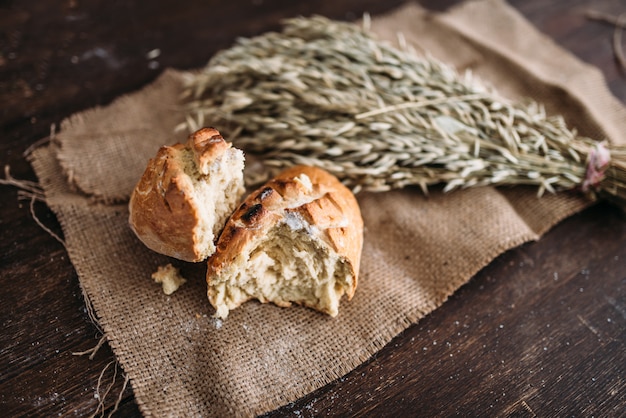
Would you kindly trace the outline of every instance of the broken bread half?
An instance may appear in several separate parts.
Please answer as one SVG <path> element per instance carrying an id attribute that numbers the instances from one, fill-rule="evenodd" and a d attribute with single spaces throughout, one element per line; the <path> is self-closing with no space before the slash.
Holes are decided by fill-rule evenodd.
<path id="1" fill-rule="evenodd" d="M 129 223 L 138 238 L 149 248 L 159 253 L 182 260 L 193 262 L 203 261 L 215 252 L 215 241 L 228 218 L 239 203 L 245 191 L 243 178 L 244 160 L 243 152 L 224 140 L 218 131 L 212 128 L 203 128 L 190 135 L 186 143 L 160 147 L 155 158 L 150 160 L 141 178 L 132 193 L 129 204 Z"/>
<path id="2" fill-rule="evenodd" d="M 350 300 L 356 291 L 363 240 L 363 221 L 358 203 L 353 193 L 335 177 L 323 169 L 307 166 L 295 166 L 284 171 L 249 195 L 228 220 L 218 241 L 216 253 L 209 258 L 207 271 L 208 299 L 215 308 L 217 317 L 225 319 L 230 311 L 252 298 L 264 303 L 270 302 L 282 307 L 288 307 L 293 303 L 306 306 L 333 316 L 338 314 L 339 302 L 344 293 Z"/>

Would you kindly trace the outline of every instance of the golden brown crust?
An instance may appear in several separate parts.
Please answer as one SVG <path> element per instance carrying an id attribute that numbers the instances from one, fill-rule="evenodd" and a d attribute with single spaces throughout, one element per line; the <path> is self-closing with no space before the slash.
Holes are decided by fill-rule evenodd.
<path id="1" fill-rule="evenodd" d="M 217 130 L 210 128 L 204 128 L 189 136 L 187 143 L 161 147 L 155 157 L 150 160 L 141 178 L 132 193 L 129 204 L 129 223 L 133 231 L 145 245 L 156 252 L 187 261 L 197 262 L 207 258 L 198 252 L 198 243 L 193 230 L 200 221 L 200 214 L 195 202 L 191 198 L 194 186 L 189 174 L 184 171 L 185 159 L 183 154 L 192 151 L 194 160 L 199 170 L 201 166 L 206 167 L 213 161 L 222 156 L 232 146 L 219 135 Z"/>
<path id="2" fill-rule="evenodd" d="M 345 259 L 353 273 L 352 287 L 346 290 L 347 297 L 351 299 L 356 289 L 363 241 L 363 222 L 358 203 L 352 192 L 331 174 L 319 168 L 307 166 L 295 166 L 284 171 L 250 194 L 228 220 L 218 241 L 215 254 L 209 258 L 207 274 L 209 300 L 212 292 L 212 278 L 218 276 L 222 269 L 232 264 L 243 251 L 246 246 L 257 237 L 264 235 L 274 226 L 285 218 L 286 213 L 294 211 L 314 227 L 319 239 L 323 241 L 341 257 Z M 304 173 L 310 179 L 310 183 L 301 180 Z"/>
<path id="3" fill-rule="evenodd" d="M 204 174 L 208 174 L 208 167 L 213 161 L 221 156 L 224 152 L 230 148 L 230 144 L 226 142 L 219 132 L 213 128 L 203 128 L 191 134 L 188 140 L 188 145 L 193 149 L 194 159 L 199 171 Z"/>

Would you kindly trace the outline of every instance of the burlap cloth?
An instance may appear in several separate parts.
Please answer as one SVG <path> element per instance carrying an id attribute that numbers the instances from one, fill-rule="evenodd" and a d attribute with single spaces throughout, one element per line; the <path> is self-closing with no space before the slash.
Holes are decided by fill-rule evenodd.
<path id="1" fill-rule="evenodd" d="M 285 309 L 251 302 L 233 311 L 225 322 L 217 321 L 205 296 L 204 265 L 175 262 L 189 281 L 170 297 L 150 277 L 159 265 L 172 261 L 149 251 L 134 236 L 127 225 L 126 200 L 149 159 L 161 145 L 185 139 L 171 132 L 182 116 L 177 107 L 181 73 L 168 69 L 155 83 L 108 106 L 79 113 L 64 121 L 54 143 L 33 153 L 32 164 L 45 190 L 47 202 L 62 224 L 68 253 L 116 356 L 129 377 L 142 414 L 160 416 L 244 416 L 262 413 L 294 400 L 348 373 L 389 342 L 394 336 L 442 304 L 457 289 L 501 252 L 538 237 L 559 221 L 586 206 L 588 202 L 567 193 L 536 198 L 535 190 L 482 188 L 443 195 L 435 191 L 427 199 L 416 189 L 358 196 L 366 225 L 361 280 L 353 301 L 342 301 L 339 316 L 334 319 L 304 308 Z M 430 14 L 412 3 L 386 16 L 374 16 L 371 27 L 384 38 L 394 39 L 399 31 L 420 51 L 424 51 L 463 70 L 469 68 L 510 98 L 530 96 L 544 103 L 550 112 L 559 112 L 585 135 L 620 142 L 619 132 L 626 132 L 626 111 L 608 91 L 600 72 L 576 59 L 542 35 L 503 1 L 484 0 L 466 3 L 443 14 Z"/>

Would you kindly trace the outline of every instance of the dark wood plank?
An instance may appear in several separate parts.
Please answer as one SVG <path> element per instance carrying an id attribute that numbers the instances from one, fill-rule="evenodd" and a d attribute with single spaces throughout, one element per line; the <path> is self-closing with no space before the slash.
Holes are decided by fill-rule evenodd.
<path id="1" fill-rule="evenodd" d="M 183 69 L 204 65 L 217 50 L 229 46 L 237 36 L 248 36 L 277 28 L 279 20 L 284 17 L 317 13 L 340 19 L 353 19 L 368 11 L 376 13 L 391 9 L 403 1 L 352 1 L 320 3 L 274 1 L 246 2 L 187 1 L 183 4 L 176 2 L 149 2 L 133 1 L 114 3 L 107 1 L 97 1 L 86 4 L 74 0 L 61 4 L 48 1 L 27 1 L 7 7 L 1 24 L 4 30 L 3 60 L 0 69 L 0 91 L 4 91 L 2 107 L 0 111 L 0 123 L 10 125 L 18 121 L 49 114 L 60 109 L 70 112 L 108 102 L 123 93 L 139 88 L 155 78 L 164 67 L 171 67 Z M 155 49 L 161 50 L 158 60 L 148 60 L 147 53 Z"/>
<path id="2" fill-rule="evenodd" d="M 626 312 L 626 221 L 617 209 L 601 204 L 563 222 L 538 242 L 525 245 L 496 259 L 438 310 L 404 332 L 370 360 L 345 377 L 267 416 L 371 415 L 375 416 L 410 415 L 620 416 L 626 404 L 625 370 Z M 375 14 L 391 9 L 402 1 L 291 2 L 282 0 L 266 1 L 111 2 L 41 1 L 0 2 L 0 166 L 9 165 L 15 178 L 37 180 L 22 154 L 34 142 L 48 134 L 51 125 L 81 109 L 107 103 L 119 95 L 142 87 L 154 79 L 164 67 L 189 68 L 202 66 L 216 50 L 229 46 L 235 37 L 251 35 L 275 28 L 282 17 L 315 13 L 350 21 L 366 11 Z M 99 402 L 94 396 L 100 373 L 114 358 L 106 343 L 92 360 L 71 354 L 95 346 L 100 335 L 87 316 L 78 280 L 62 246 L 33 222 L 27 201 L 18 201 L 17 189 L 0 185 L 0 284 L 3 290 L 0 308 L 0 405 L 8 416 L 84 416 L 94 412 Z M 583 17 L 588 7 L 615 15 L 626 11 L 625 1 L 592 0 L 510 0 L 511 4 L 563 47 L 602 70 L 614 95 L 626 102 L 626 82 L 614 59 L 611 43 L 613 27 Z M 129 387 L 123 393 L 118 416 L 140 416 Z M 53 214 L 40 203 L 36 207 L 37 216 L 58 235 L 62 232 Z M 104 403 L 110 412 L 124 383 L 119 375 Z M 424 5 L 441 10 L 456 2 L 428 0 Z M 114 372 L 110 367 L 102 377 L 101 386 L 110 384 Z M 153 63 L 145 54 L 159 48 L 160 56 Z"/>

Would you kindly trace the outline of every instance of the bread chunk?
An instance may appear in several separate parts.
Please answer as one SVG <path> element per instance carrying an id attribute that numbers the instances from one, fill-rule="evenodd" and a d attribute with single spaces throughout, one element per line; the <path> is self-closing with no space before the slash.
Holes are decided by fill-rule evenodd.
<path id="1" fill-rule="evenodd" d="M 134 189 L 129 202 L 129 223 L 138 238 L 149 248 L 159 253 L 185 261 L 196 262 L 204 260 L 215 252 L 215 241 L 229 216 L 237 206 L 245 190 L 243 177 L 244 161 L 243 152 L 224 140 L 216 129 L 204 128 L 190 135 L 186 143 L 160 147 L 155 158 L 150 160 L 143 175 Z"/>
<path id="2" fill-rule="evenodd" d="M 180 270 L 175 267 L 170 263 L 163 266 L 159 266 L 156 272 L 152 273 L 151 278 L 157 283 L 161 283 L 163 291 L 166 295 L 170 295 L 177 291 L 179 287 L 186 283 L 186 279 L 181 275 Z"/>
<path id="3" fill-rule="evenodd" d="M 356 197 L 336 177 L 317 167 L 297 166 L 286 170 L 249 195 L 229 219 L 218 241 L 216 253 L 209 258 L 207 271 L 208 299 L 215 308 L 217 317 L 226 318 L 230 310 L 253 298 L 265 303 L 270 302 L 282 307 L 288 307 L 293 303 L 306 306 L 333 316 L 338 314 L 339 302 L 344 293 L 350 300 L 356 291 L 363 239 L 363 222 Z"/>

